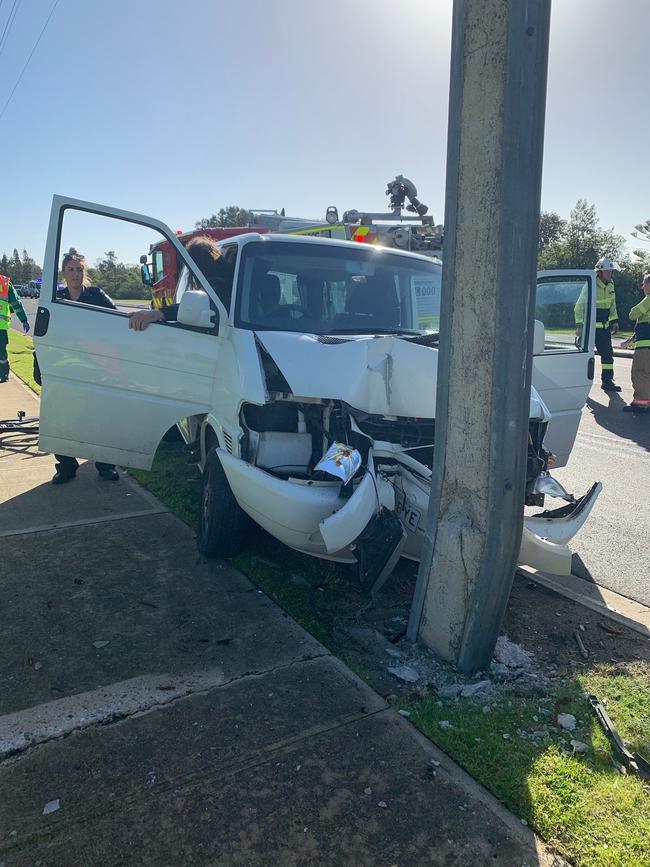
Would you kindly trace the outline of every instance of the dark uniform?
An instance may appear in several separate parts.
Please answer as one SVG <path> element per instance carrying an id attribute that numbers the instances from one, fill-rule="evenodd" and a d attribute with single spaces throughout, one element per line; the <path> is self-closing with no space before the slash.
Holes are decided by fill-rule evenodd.
<path id="1" fill-rule="evenodd" d="M 110 297 L 99 287 L 84 287 L 75 303 L 80 303 L 112 309 L 117 309 Z M 77 458 L 63 455 L 55 455 L 56 461 L 56 473 L 52 480 L 54 484 L 60 484 L 74 477 L 79 466 Z M 114 465 L 96 461 L 95 466 L 101 477 L 113 480 L 118 477 Z M 57 299 L 72 301 L 67 288 L 57 291 Z"/>
<path id="2" fill-rule="evenodd" d="M 596 349 L 601 359 L 601 375 L 603 388 L 607 390 L 620 390 L 619 386 L 614 386 L 614 359 L 611 336 L 611 326 L 618 321 L 614 284 L 612 280 L 605 282 L 597 276 L 596 285 L 596 314 L 595 337 Z"/>

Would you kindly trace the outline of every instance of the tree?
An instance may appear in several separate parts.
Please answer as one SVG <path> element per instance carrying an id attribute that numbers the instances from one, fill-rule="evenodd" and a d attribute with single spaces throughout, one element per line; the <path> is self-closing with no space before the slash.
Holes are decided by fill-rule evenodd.
<path id="1" fill-rule="evenodd" d="M 558 240 L 567 222 L 562 220 L 558 214 L 554 212 L 548 212 L 542 211 L 540 215 L 538 242 L 538 251 L 540 253 Z"/>
<path id="2" fill-rule="evenodd" d="M 561 221 L 555 236 L 548 245 L 540 249 L 539 264 L 540 268 L 592 268 L 600 257 L 605 254 L 622 263 L 626 261 L 625 242 L 623 237 L 615 233 L 613 229 L 600 229 L 595 205 L 591 205 L 584 199 L 579 199 L 570 213 L 568 221 Z"/>
<path id="3" fill-rule="evenodd" d="M 17 249 L 14 249 L 13 254 L 9 262 L 8 275 L 11 281 L 14 285 L 23 283 L 23 273 L 21 260 Z"/>
<path id="4" fill-rule="evenodd" d="M 4 252 L 0 258 L 0 273 L 9 276 L 14 285 L 25 283 L 38 277 L 42 277 L 42 269 L 28 253 L 23 248 L 22 261 L 17 249 L 14 249 L 12 256 L 8 257 Z"/>
<path id="5" fill-rule="evenodd" d="M 637 224 L 634 231 L 631 234 L 635 239 L 645 245 L 645 248 L 636 249 L 632 252 L 646 272 L 650 271 L 650 218 L 643 223 Z"/>
<path id="6" fill-rule="evenodd" d="M 567 221 L 562 221 L 556 235 L 547 246 L 541 247 L 541 219 L 540 224 L 540 244 L 539 265 L 540 269 L 591 269 L 602 255 L 607 255 L 618 263 L 619 269 L 614 277 L 620 325 L 626 331 L 633 326 L 628 317 L 629 311 L 639 300 L 639 286 L 643 263 L 642 257 L 633 262 L 627 254 L 623 237 L 615 233 L 613 229 L 602 229 L 599 224 L 595 205 L 590 204 L 584 199 L 579 199 L 571 212 Z M 645 224 L 640 224 L 636 229 L 642 234 Z M 650 258 L 647 265 L 650 269 Z"/>
<path id="7" fill-rule="evenodd" d="M 111 250 L 104 253 L 104 258 L 97 260 L 96 268 L 89 268 L 89 277 L 92 284 L 100 287 L 112 298 L 117 300 L 128 298 L 134 299 L 150 298 L 150 292 L 142 283 L 139 265 L 127 265 L 119 261 L 115 252 Z"/>
<path id="8" fill-rule="evenodd" d="M 643 223 L 635 225 L 635 230 L 631 234 L 634 238 L 641 241 L 645 243 L 650 243 L 650 218 Z"/>
<path id="9" fill-rule="evenodd" d="M 42 269 L 37 265 L 33 258 L 28 255 L 26 249 L 23 249 L 22 258 L 22 282 L 25 283 L 36 278 L 42 276 Z"/>
<path id="10" fill-rule="evenodd" d="M 253 215 L 250 210 L 237 206 L 228 206 L 219 210 L 217 214 L 214 214 L 207 218 L 203 218 L 195 223 L 195 228 L 200 229 L 219 227 L 228 227 L 249 226 Z"/>

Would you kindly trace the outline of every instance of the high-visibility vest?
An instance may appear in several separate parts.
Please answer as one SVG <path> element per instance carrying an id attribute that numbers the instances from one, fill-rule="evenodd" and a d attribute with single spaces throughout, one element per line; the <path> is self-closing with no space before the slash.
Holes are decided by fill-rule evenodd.
<path id="1" fill-rule="evenodd" d="M 7 330 L 9 327 L 11 316 L 11 311 L 9 301 L 9 291 L 10 281 L 8 276 L 0 275 L 0 329 Z"/>
<path id="2" fill-rule="evenodd" d="M 636 321 L 635 330 L 635 338 L 634 346 L 639 349 L 644 348 L 650 348 L 650 296 L 645 296 L 643 300 L 630 310 L 629 318 Z"/>
<path id="3" fill-rule="evenodd" d="M 596 279 L 596 329 L 603 329 L 609 326 L 611 322 L 617 320 L 618 316 L 616 308 L 615 291 L 614 285 L 612 281 L 605 283 L 599 278 Z M 586 311 L 587 287 L 585 284 L 574 308 L 574 313 L 576 325 L 583 325 Z"/>
<path id="4" fill-rule="evenodd" d="M 596 279 L 596 328 L 605 328 L 609 326 L 611 322 L 617 320 L 618 316 L 616 308 L 615 289 L 613 281 L 605 283 L 599 278 Z"/>

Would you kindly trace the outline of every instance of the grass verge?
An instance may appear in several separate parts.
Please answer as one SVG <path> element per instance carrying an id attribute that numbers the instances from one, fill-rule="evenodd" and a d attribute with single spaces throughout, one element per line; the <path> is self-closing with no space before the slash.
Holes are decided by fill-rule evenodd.
<path id="1" fill-rule="evenodd" d="M 650 665 L 641 663 L 586 665 L 580 674 L 558 681 L 546 695 L 530 698 L 507 694 L 484 711 L 484 706 L 462 699 L 441 699 L 434 695 L 394 701 L 395 706 L 408 711 L 414 724 L 515 813 L 537 831 L 546 842 L 579 867 L 622 865 L 637 867 L 650 864 L 650 789 L 636 776 L 621 773 L 612 758 L 611 747 L 585 701 L 584 692 L 593 692 L 607 702 L 608 712 L 631 749 L 646 755 L 650 752 Z M 232 562 L 307 630 L 347 663 L 351 662 L 337 637 L 337 623 L 351 582 L 346 567 L 302 556 L 261 533 L 254 535 L 247 549 Z M 134 472 L 134 476 L 182 519 L 193 524 L 198 510 L 198 477 L 188 478 L 188 465 L 181 463 L 179 445 L 163 443 L 150 473 Z M 557 710 L 576 715 L 576 731 L 567 733 L 554 724 Z M 585 753 L 576 752 L 571 740 L 584 744 Z M 365 676 L 361 666 L 351 663 L 358 675 Z"/>
<path id="2" fill-rule="evenodd" d="M 36 393 L 40 395 L 40 387 L 35 381 L 33 377 L 33 339 L 10 328 L 9 332 L 8 355 L 11 371 L 17 376 Z"/>

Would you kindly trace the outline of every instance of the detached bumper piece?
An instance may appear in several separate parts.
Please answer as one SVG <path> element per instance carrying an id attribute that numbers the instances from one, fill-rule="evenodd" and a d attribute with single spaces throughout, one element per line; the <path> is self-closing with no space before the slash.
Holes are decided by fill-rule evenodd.
<path id="1" fill-rule="evenodd" d="M 554 510 L 547 510 L 525 520 L 526 527 L 541 537 L 558 544 L 566 543 L 571 540 L 586 521 L 596 500 L 602 489 L 602 484 L 596 481 L 585 495 L 574 501 Z"/>
<path id="2" fill-rule="evenodd" d="M 602 489 L 602 483 L 596 482 L 584 496 L 555 510 L 549 510 L 525 519 L 519 558 L 519 562 L 542 572 L 563 576 L 571 575 L 572 555 L 567 543 L 572 539 L 585 523 Z"/>
<path id="3" fill-rule="evenodd" d="M 355 542 L 354 552 L 358 562 L 359 583 L 364 592 L 375 593 L 380 589 L 391 574 L 401 555 L 407 537 L 401 522 L 394 512 L 382 509 L 380 513 L 373 516 Z"/>

